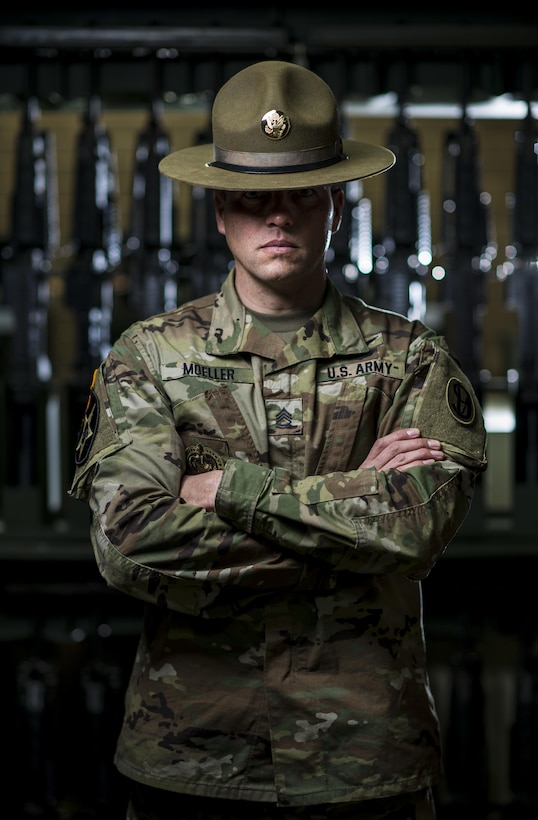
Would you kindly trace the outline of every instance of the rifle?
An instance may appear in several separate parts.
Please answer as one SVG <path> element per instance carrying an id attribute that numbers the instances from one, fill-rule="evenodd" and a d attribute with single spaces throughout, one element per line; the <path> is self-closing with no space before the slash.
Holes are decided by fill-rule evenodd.
<path id="1" fill-rule="evenodd" d="M 361 180 L 355 180 L 344 184 L 345 206 L 338 231 L 332 237 L 330 247 L 326 255 L 326 262 L 328 274 L 342 292 L 363 297 L 366 301 L 370 301 L 371 275 L 373 268 L 372 235 L 372 209 L 371 200 L 364 195 L 364 187 Z"/>
<path id="2" fill-rule="evenodd" d="M 189 272 L 190 285 L 193 297 L 202 295 L 211 290 L 218 290 L 230 268 L 232 258 L 224 237 L 217 231 L 212 191 L 199 186 L 192 186 L 191 197 L 191 237 L 184 250 L 187 268 Z M 212 138 L 210 126 L 198 133 L 196 143 L 201 144 L 211 142 Z"/>
<path id="3" fill-rule="evenodd" d="M 92 374 L 109 352 L 112 341 L 112 327 L 114 304 L 114 292 L 113 273 L 120 263 L 122 254 L 121 243 L 122 238 L 117 206 L 118 188 L 116 159 L 108 132 L 101 120 L 101 99 L 93 92 L 89 97 L 83 125 L 78 137 L 75 182 L 74 216 L 72 232 L 75 256 L 67 275 L 66 299 L 76 318 L 78 333 L 74 368 L 71 378 L 72 417 L 77 424 L 82 417 Z"/>
<path id="4" fill-rule="evenodd" d="M 56 816 L 54 809 L 57 797 L 57 767 L 56 750 L 51 740 L 55 735 L 55 725 L 58 681 L 54 667 L 38 652 L 20 663 L 17 669 L 18 701 L 18 710 L 20 714 L 20 735 L 26 767 L 27 778 L 22 803 L 23 817 Z"/>
<path id="5" fill-rule="evenodd" d="M 518 318 L 518 361 L 519 381 L 516 399 L 516 478 L 524 482 L 538 482 L 538 324 L 535 319 L 538 306 L 538 274 L 537 265 L 538 241 L 538 125 L 528 101 L 526 117 L 515 135 L 515 190 L 512 200 L 512 232 L 511 259 L 512 273 L 508 277 L 506 290 L 508 301 L 516 307 Z"/>
<path id="6" fill-rule="evenodd" d="M 480 184 L 479 146 L 474 126 L 468 118 L 464 107 L 458 129 L 448 132 L 445 139 L 443 159 L 443 183 L 442 238 L 444 247 L 446 272 L 445 285 L 448 319 L 446 334 L 455 356 L 478 392 L 480 386 L 479 379 L 480 362 L 478 342 L 479 336 L 479 308 L 484 302 L 483 271 L 489 269 L 494 251 L 489 238 L 488 202 L 482 195 Z"/>
<path id="7" fill-rule="evenodd" d="M 54 519 L 60 514 L 63 502 L 63 489 L 60 446 L 61 436 L 60 403 L 57 387 L 54 383 L 48 344 L 49 279 L 53 269 L 54 254 L 59 244 L 59 226 L 55 142 L 52 134 L 39 127 L 40 106 L 37 97 L 32 94 L 27 98 L 16 146 L 15 186 L 12 198 L 12 220 L 10 241 L 3 250 L 2 279 L 3 299 L 10 309 L 13 321 L 13 331 L 8 345 L 7 371 L 4 375 L 4 403 L 8 433 L 6 437 L 5 482 L 23 492 L 39 487 L 44 495 L 42 502 L 44 518 Z"/>
<path id="8" fill-rule="evenodd" d="M 334 234 L 326 257 L 328 274 L 342 292 L 362 296 L 369 302 L 370 275 L 373 269 L 372 242 L 372 212 L 371 201 L 364 196 L 363 186 L 360 180 L 345 183 L 344 189 L 346 205 L 339 230 Z"/>
<path id="9" fill-rule="evenodd" d="M 81 670 L 80 677 L 83 699 L 83 719 L 88 757 L 81 773 L 80 792 L 85 808 L 93 808 L 96 816 L 102 816 L 112 806 L 114 797 L 114 770 L 112 765 L 115 744 L 119 730 L 118 717 L 121 713 L 121 702 L 123 695 L 123 689 L 120 668 L 114 663 L 105 661 L 100 646 Z"/>
<path id="10" fill-rule="evenodd" d="M 381 244 L 384 249 L 384 255 L 377 258 L 375 265 L 376 275 L 376 303 L 382 307 L 415 318 L 425 318 L 425 288 L 423 280 L 431 260 L 431 245 L 429 197 L 423 187 L 422 172 L 424 161 L 417 132 L 409 123 L 402 105 L 395 123 L 389 134 L 388 145 L 398 160 L 386 178 L 386 215 L 387 233 Z"/>
<path id="11" fill-rule="evenodd" d="M 129 277 L 129 304 L 136 318 L 142 318 L 178 307 L 178 276 L 179 264 L 172 254 L 174 217 L 174 208 L 172 180 L 160 174 L 158 169 L 159 161 L 171 151 L 169 135 L 161 124 L 162 103 L 154 93 L 151 103 L 149 121 L 139 135 L 136 147 L 132 194 L 131 229 L 127 242 Z"/>

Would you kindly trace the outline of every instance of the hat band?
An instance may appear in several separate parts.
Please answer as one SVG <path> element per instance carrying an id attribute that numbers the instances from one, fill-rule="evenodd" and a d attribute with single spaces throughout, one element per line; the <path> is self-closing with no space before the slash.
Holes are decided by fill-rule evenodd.
<path id="1" fill-rule="evenodd" d="M 240 152 L 214 147 L 214 161 L 207 164 L 210 166 L 241 173 L 273 174 L 306 171 L 329 166 L 348 158 L 342 151 L 342 142 L 340 139 L 331 145 L 297 152 Z"/>

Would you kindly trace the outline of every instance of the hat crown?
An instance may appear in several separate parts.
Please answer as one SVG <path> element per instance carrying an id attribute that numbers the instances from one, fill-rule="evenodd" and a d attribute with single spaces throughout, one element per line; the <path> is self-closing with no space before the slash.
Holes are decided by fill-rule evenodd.
<path id="1" fill-rule="evenodd" d="M 250 66 L 237 73 L 223 85 L 214 100 L 212 115 L 212 128 L 215 148 L 234 152 L 257 153 L 280 153 L 306 151 L 335 144 L 339 139 L 339 127 L 337 103 L 331 90 L 321 78 L 309 70 L 296 64 L 280 61 L 265 61 Z M 270 121 L 277 122 L 277 128 L 266 127 L 268 113 Z"/>
<path id="2" fill-rule="evenodd" d="M 267 60 L 250 65 L 229 79 L 216 94 L 212 110 L 212 126 L 213 144 L 199 145 L 183 148 L 160 160 L 159 169 L 165 176 L 201 187 L 233 191 L 289 190 L 317 186 L 341 184 L 350 180 L 365 178 L 387 170 L 395 161 L 395 155 L 386 148 L 350 139 L 342 139 L 340 135 L 340 117 L 334 94 L 325 81 L 308 69 L 290 62 Z"/>

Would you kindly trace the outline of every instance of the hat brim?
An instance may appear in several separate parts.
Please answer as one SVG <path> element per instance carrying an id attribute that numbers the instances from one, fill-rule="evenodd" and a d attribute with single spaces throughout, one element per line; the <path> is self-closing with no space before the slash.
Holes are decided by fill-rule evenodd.
<path id="1" fill-rule="evenodd" d="M 176 151 L 163 158 L 159 164 L 159 170 L 163 175 L 188 184 L 205 188 L 234 191 L 286 190 L 340 183 L 369 177 L 382 173 L 392 167 L 396 159 L 392 151 L 383 147 L 352 140 L 343 140 L 343 152 L 347 158 L 329 166 L 307 171 L 284 173 L 246 173 L 227 170 L 210 165 L 213 160 L 213 148 L 212 144 L 194 146 Z"/>

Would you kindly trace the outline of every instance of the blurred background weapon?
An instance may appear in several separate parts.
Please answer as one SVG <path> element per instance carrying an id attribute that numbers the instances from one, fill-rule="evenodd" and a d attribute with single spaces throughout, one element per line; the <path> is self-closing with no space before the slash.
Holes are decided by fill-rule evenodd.
<path id="1" fill-rule="evenodd" d="M 37 625 L 35 653 L 30 656 L 18 665 L 17 672 L 19 728 L 18 741 L 25 752 L 26 780 L 21 797 L 22 817 L 57 817 L 55 809 L 57 797 L 57 767 L 54 726 L 57 715 L 57 678 L 56 671 L 43 652 L 41 626 Z"/>
<path id="2" fill-rule="evenodd" d="M 184 248 L 184 258 L 192 297 L 200 296 L 218 289 L 229 271 L 232 262 L 232 258 L 224 237 L 217 230 L 212 190 L 199 186 L 191 186 L 191 224 L 190 237 Z M 211 125 L 206 127 L 197 133 L 196 144 L 212 143 Z"/>
<path id="3" fill-rule="evenodd" d="M 485 697 L 482 682 L 482 660 L 474 645 L 471 625 L 464 622 L 459 648 L 452 660 L 452 679 L 449 718 L 446 735 L 445 763 L 446 779 L 451 795 L 447 817 L 457 820 L 485 820 L 488 815 L 488 777 L 487 744 L 485 722 Z"/>
<path id="4" fill-rule="evenodd" d="M 89 656 L 80 671 L 80 680 L 82 700 L 82 727 L 86 742 L 86 764 L 83 771 L 73 772 L 83 804 L 96 818 L 116 817 L 118 808 L 115 804 L 116 774 L 113 764 L 114 751 L 118 733 L 120 729 L 124 689 L 125 685 L 120 665 L 106 657 L 105 646 L 106 639 L 101 635 L 98 626 L 90 637 Z M 93 621 L 97 625 L 99 615 Z"/>
<path id="5" fill-rule="evenodd" d="M 446 308 L 445 317 L 446 322 L 445 333 L 454 354 L 480 396 L 480 381 L 481 353 L 479 340 L 481 336 L 481 315 L 485 302 L 484 274 L 489 272 L 496 251 L 491 235 L 489 213 L 489 196 L 481 189 L 480 146 L 474 125 L 468 116 L 464 99 L 459 127 L 446 133 L 443 157 L 442 200 L 442 245 L 446 275 L 443 282 Z"/>
<path id="6" fill-rule="evenodd" d="M 169 134 L 164 127 L 161 120 L 163 106 L 160 90 L 158 63 L 155 59 L 152 64 L 153 69 L 149 119 L 145 127 L 138 136 L 136 148 L 132 192 L 130 233 L 126 243 L 126 263 L 128 271 L 128 303 L 134 318 L 140 319 L 175 308 L 178 303 L 178 277 L 179 263 L 173 255 L 175 213 L 172 180 L 160 174 L 158 167 L 160 160 L 172 151 Z"/>
<path id="7" fill-rule="evenodd" d="M 328 274 L 343 293 L 362 297 L 367 301 L 374 301 L 372 281 L 373 264 L 372 205 L 371 200 L 365 195 L 362 180 L 355 180 L 344 184 L 345 206 L 339 230 L 332 236 L 331 244 L 326 257 Z M 344 134 L 347 126 L 344 121 L 341 127 Z"/>
<path id="8" fill-rule="evenodd" d="M 524 636 L 521 655 L 517 670 L 515 716 L 510 735 L 510 785 L 513 793 L 513 797 L 502 816 L 514 820 L 533 820 L 538 814 L 538 785 L 536 781 L 536 775 L 538 760 L 538 660 L 533 652 L 532 639 Z"/>
<path id="9" fill-rule="evenodd" d="M 63 504 L 60 443 L 60 397 L 53 382 L 48 335 L 49 285 L 55 254 L 59 244 L 59 215 L 56 171 L 56 148 L 53 134 L 40 127 L 40 104 L 34 93 L 30 93 L 26 101 L 16 147 L 15 183 L 12 199 L 12 221 L 9 241 L 2 251 L 1 274 L 2 298 L 10 318 L 10 329 L 3 373 L 2 427 L 5 432 L 4 484 L 24 492 L 34 490 L 41 494 L 41 510 L 46 520 L 54 519 L 60 512 Z"/>
<path id="10" fill-rule="evenodd" d="M 116 158 L 108 132 L 102 120 L 102 103 L 93 82 L 82 127 L 77 142 L 72 240 L 74 249 L 74 259 L 67 273 L 67 302 L 75 316 L 77 329 L 71 383 L 70 415 L 74 428 L 71 433 L 72 451 L 87 398 L 92 374 L 109 352 L 113 333 L 114 289 L 113 274 L 120 264 L 122 256 L 122 235 L 117 203 L 119 189 Z"/>
<path id="11" fill-rule="evenodd" d="M 426 308 L 425 276 L 428 272 L 432 257 L 430 205 L 429 195 L 424 187 L 423 178 L 424 157 L 421 150 L 417 130 L 410 124 L 405 111 L 405 105 L 401 103 L 399 113 L 393 126 L 389 133 L 387 145 L 396 156 L 396 164 L 386 176 L 385 210 L 386 214 L 386 232 L 380 244 L 374 249 L 375 263 L 376 302 L 379 306 L 413 318 L 424 319 Z"/>
<path id="12" fill-rule="evenodd" d="M 515 307 L 518 319 L 517 367 L 518 377 L 515 413 L 517 420 L 515 437 L 516 443 L 516 480 L 536 484 L 538 480 L 538 238 L 538 123 L 532 115 L 530 102 L 527 102 L 527 115 L 515 135 L 515 191 L 510 200 L 512 221 L 512 243 L 508 249 L 511 272 L 506 281 L 506 291 L 508 302 Z"/>

